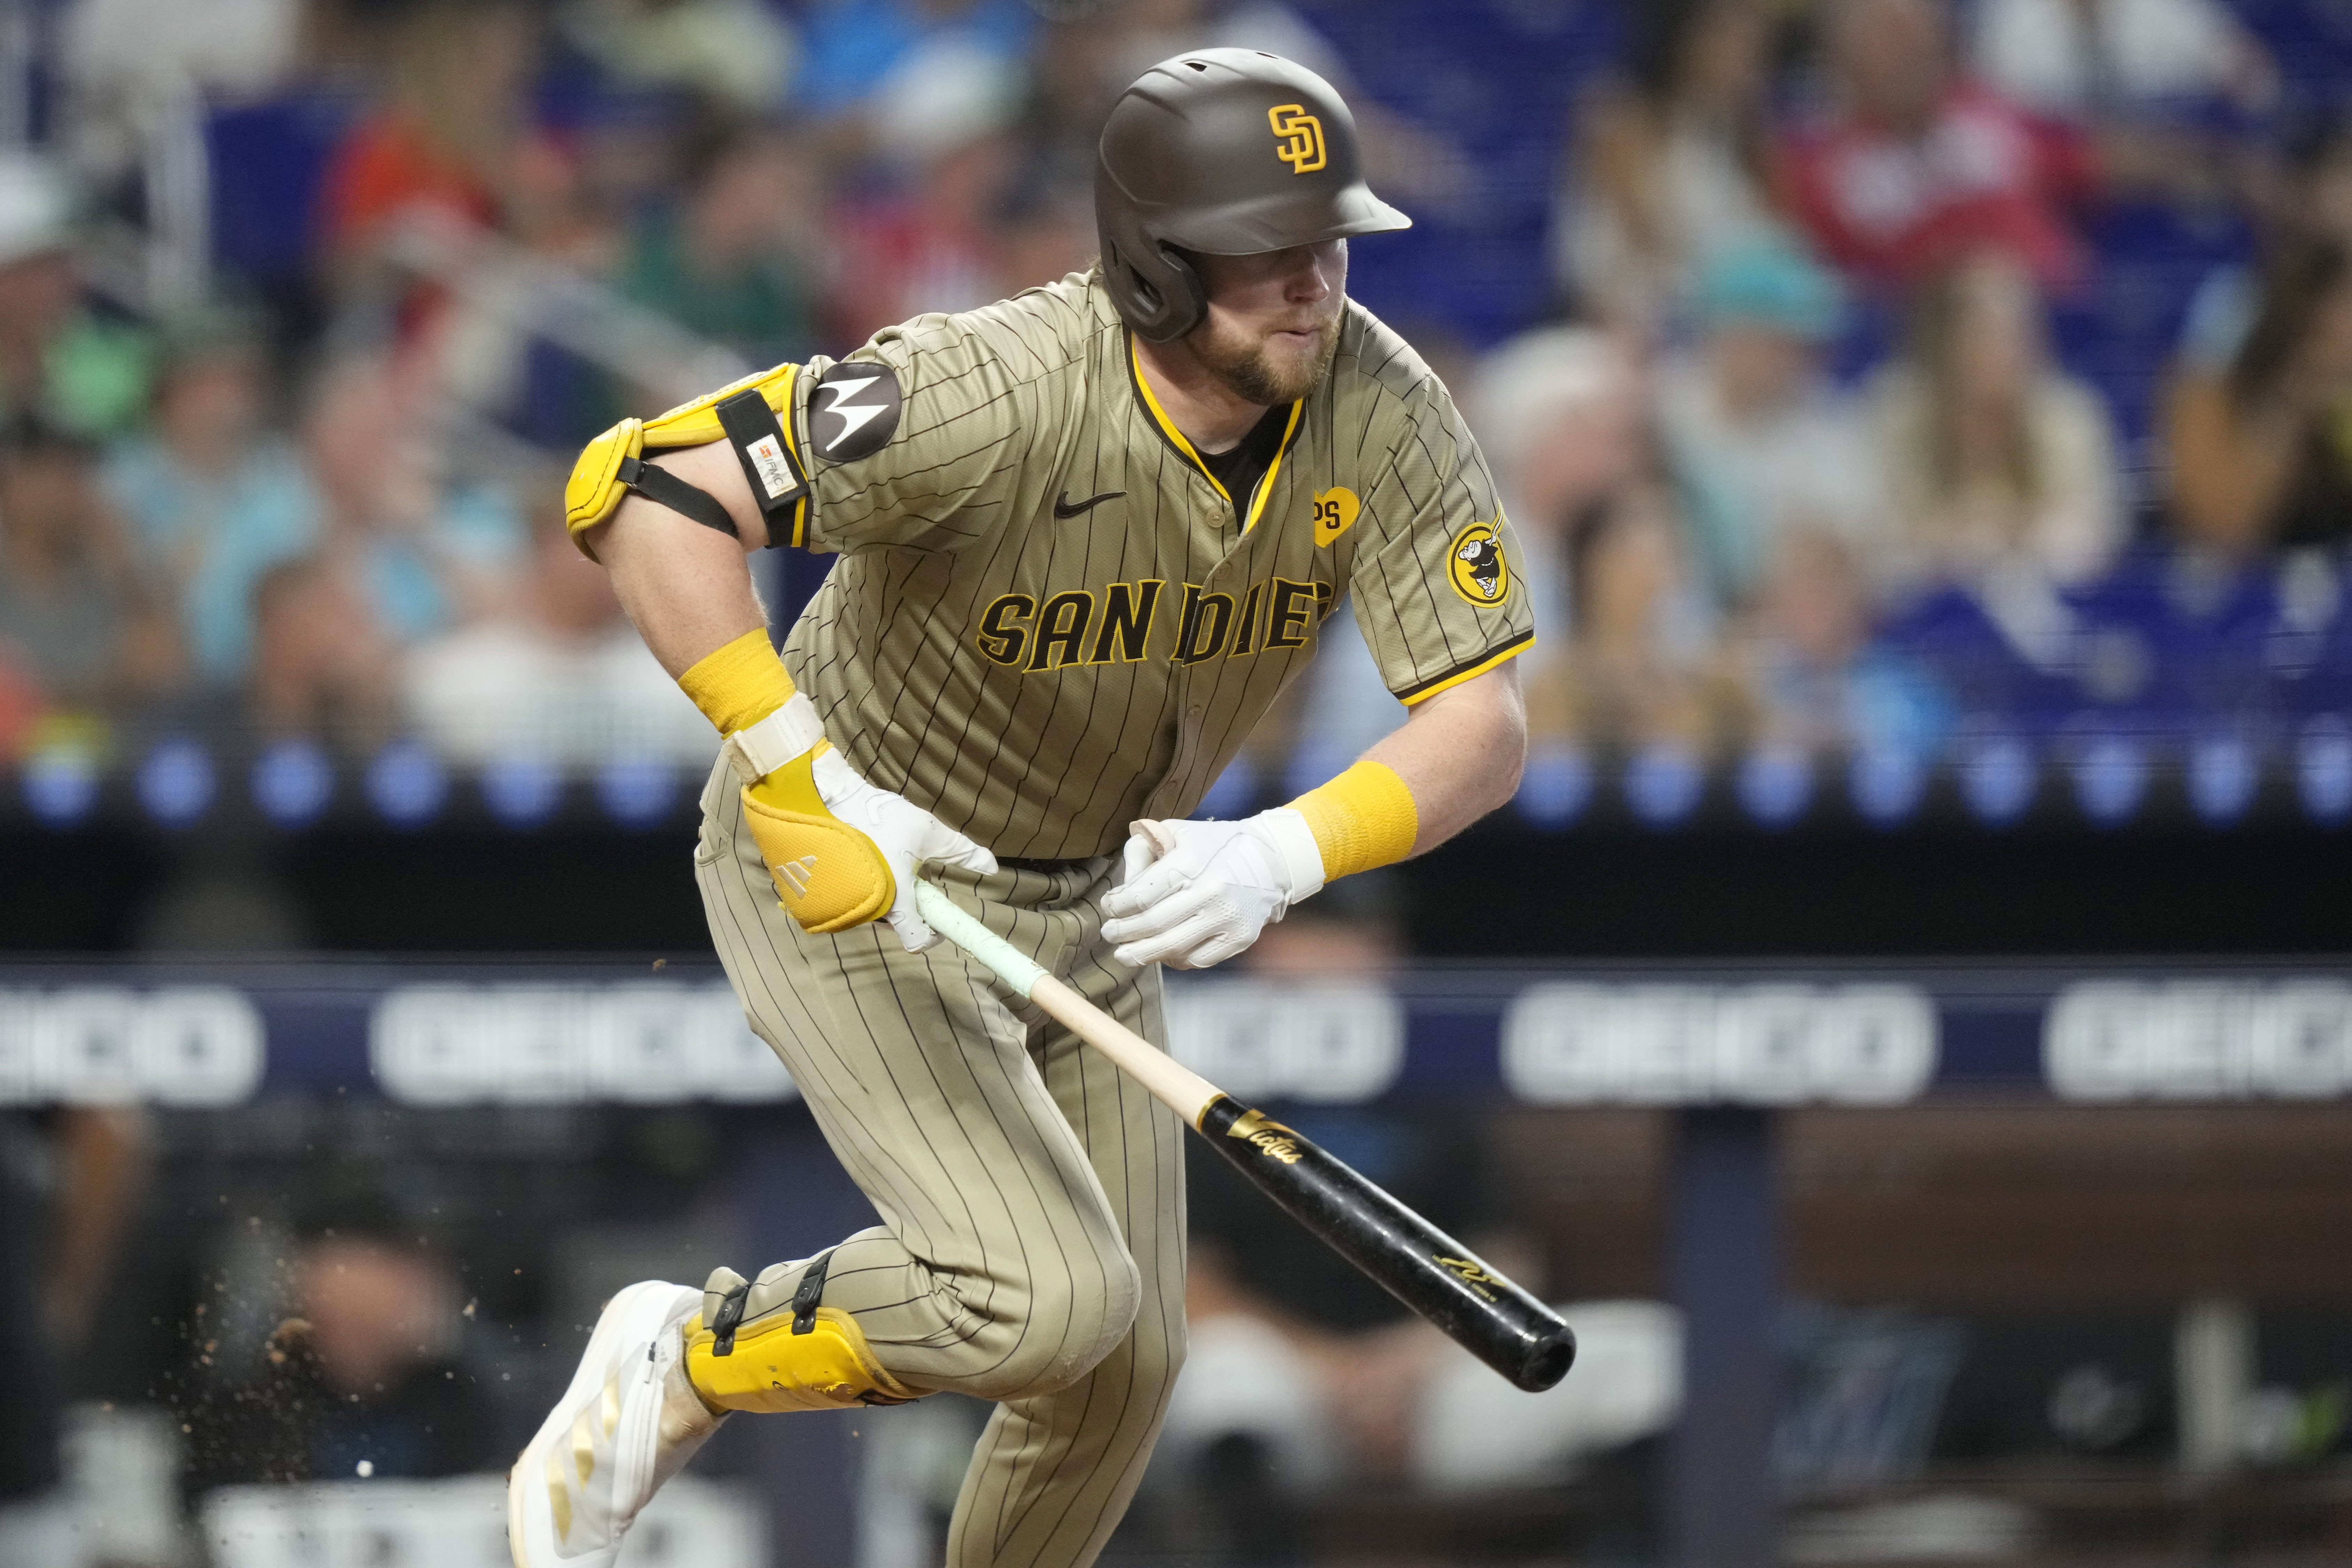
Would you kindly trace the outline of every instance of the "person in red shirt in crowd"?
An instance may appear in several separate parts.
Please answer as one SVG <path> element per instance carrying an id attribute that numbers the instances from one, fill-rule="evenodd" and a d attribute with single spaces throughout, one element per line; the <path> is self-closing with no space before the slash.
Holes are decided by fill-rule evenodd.
<path id="1" fill-rule="evenodd" d="M 402 24 L 395 37 L 391 89 L 383 105 L 352 128 L 331 159 L 322 195 L 323 239 L 331 255 L 342 261 L 380 243 L 386 225 L 420 206 L 482 226 L 495 224 L 501 214 L 501 189 L 520 135 L 520 86 L 532 47 L 528 17 L 512 5 L 486 5 L 477 9 L 438 0 Z"/>
<path id="2" fill-rule="evenodd" d="M 2001 248 L 2021 258 L 2045 289 L 2063 289 L 2081 280 L 2088 259 L 2064 210 L 2094 194 L 2099 180 L 2091 143 L 2070 127 L 2037 119 L 1954 68 L 1949 18 L 1939 0 L 1837 0 L 1827 19 L 1827 58 L 1836 99 L 1824 117 L 1792 131 L 1785 140 L 1780 171 L 1785 200 L 1826 255 L 1864 284 L 1901 291 L 1970 252 Z"/>
<path id="3" fill-rule="evenodd" d="M 925 47 L 877 88 L 868 119 L 873 170 L 886 177 L 841 205 L 827 221 L 836 255 L 826 323 L 835 342 L 856 343 L 880 328 L 923 312 L 968 310 L 1000 296 L 996 262 L 999 207 L 1014 170 L 1017 149 L 1009 132 L 1022 89 L 1017 71 L 976 47 L 946 42 Z M 1024 279 L 1024 288 L 1051 279 Z"/>

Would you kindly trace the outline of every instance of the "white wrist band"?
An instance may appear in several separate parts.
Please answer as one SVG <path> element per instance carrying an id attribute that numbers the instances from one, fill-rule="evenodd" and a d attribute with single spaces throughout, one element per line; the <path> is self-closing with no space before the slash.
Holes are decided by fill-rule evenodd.
<path id="1" fill-rule="evenodd" d="M 1325 882 L 1322 852 L 1301 812 L 1286 805 L 1264 813 L 1269 838 L 1282 855 L 1292 887 L 1287 896 L 1292 904 L 1318 891 Z"/>
<path id="2" fill-rule="evenodd" d="M 748 785 L 812 749 L 826 736 L 823 725 L 807 696 L 796 690 L 785 703 L 764 718 L 727 737 L 724 752 L 741 781 Z"/>

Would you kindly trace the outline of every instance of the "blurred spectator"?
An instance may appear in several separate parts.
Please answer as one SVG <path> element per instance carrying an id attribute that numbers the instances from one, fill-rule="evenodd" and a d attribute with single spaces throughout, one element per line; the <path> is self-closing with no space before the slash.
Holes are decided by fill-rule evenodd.
<path id="1" fill-rule="evenodd" d="M 1872 641 L 1864 581 L 1847 538 L 1801 527 L 1780 536 L 1761 594 L 1754 630 L 1745 650 L 1748 693 L 1756 710 L 1754 728 L 1759 742 L 1816 752 L 1885 749 L 1931 756 L 1947 739 L 1956 716 L 1952 698 L 1923 666 Z"/>
<path id="2" fill-rule="evenodd" d="M 167 611 L 147 590 L 143 563 L 135 559 L 97 484 L 95 451 L 74 437 L 28 420 L 12 428 L 0 445 L 0 642 L 55 705 L 97 707 L 164 688 L 177 673 L 180 657 Z"/>
<path id="3" fill-rule="evenodd" d="M 124 172 L 150 152 L 152 138 L 184 132 L 191 100 L 199 94 L 214 100 L 257 98 L 285 79 L 300 57 L 305 0 L 211 0 L 197 5 L 180 0 L 69 0 L 60 23 L 58 42 L 66 88 L 60 130 L 75 168 L 101 181 Z"/>
<path id="4" fill-rule="evenodd" d="M 1837 280 L 1782 239 L 1760 232 L 1712 254 L 1698 268 L 1694 303 L 1704 330 L 1699 346 L 1669 358 L 1657 372 L 1656 403 L 1660 445 L 1686 504 L 1709 578 L 1719 595 L 1735 603 L 1752 595 L 1780 537 L 1803 525 L 1856 537 L 1875 523 L 1885 506 L 1866 420 L 1846 397 L 1832 391 L 1819 368 L 1819 346 L 1837 331 L 1843 304 Z"/>
<path id="5" fill-rule="evenodd" d="M 270 392 L 260 346 L 239 318 L 217 313 L 184 321 L 168 338 L 163 373 L 155 395 L 152 430 L 115 450 L 105 468 L 105 484 L 148 577 L 175 584 L 182 639 L 196 679 L 215 689 L 241 683 L 250 660 L 253 586 L 268 568 L 313 546 L 318 531 L 318 504 L 291 443 L 266 431 Z"/>
<path id="6" fill-rule="evenodd" d="M 2314 240 L 2352 245 L 2352 122 L 2330 116 L 2293 139 L 2284 157 L 2255 187 L 2255 216 L 2266 231 L 2272 250 Z M 2231 261 L 2213 269 L 2201 280 L 2184 318 L 2178 347 L 2179 370 L 2210 378 L 2225 375 L 2245 343 L 2260 303 L 2259 267 L 2250 262 Z"/>
<path id="7" fill-rule="evenodd" d="M 37 736 L 46 706 L 43 694 L 29 672 L 18 665 L 19 657 L 4 645 L 0 645 L 0 763 L 16 762 Z"/>
<path id="8" fill-rule="evenodd" d="M 68 1509 L 60 1493 L 59 1436 L 68 1366 L 110 1327 L 98 1309 L 120 1231 L 140 1184 L 146 1134 L 143 1114 L 131 1107 L 77 1107 L 39 1110 L 0 1108 L 0 1305 L 16 1329 L 0 1350 L 0 1561 L 14 1568 L 81 1568 L 83 1544 L 71 1539 Z"/>
<path id="9" fill-rule="evenodd" d="M 1032 164 L 1023 170 L 995 216 L 995 293 L 1004 298 L 1091 267 L 1100 248 L 1090 187 L 1052 180 L 1046 168 Z"/>
<path id="10" fill-rule="evenodd" d="M 191 1415 L 191 1488 L 240 1483 L 352 1479 L 427 1479 L 490 1468 L 503 1458 L 495 1446 L 495 1413 L 467 1369 L 455 1358 L 460 1321 L 452 1269 L 391 1215 L 388 1205 L 353 1205 L 324 1226 L 314 1222 L 286 1268 L 292 1311 L 264 1347 L 226 1346 L 215 1361 L 247 1369 L 241 1384 L 226 1379 Z"/>
<path id="11" fill-rule="evenodd" d="M 620 292 L 762 367 L 814 353 L 814 307 L 819 279 L 819 180 L 812 148 L 780 129 L 758 123 L 706 122 L 689 135 L 679 170 L 681 199 L 646 213 L 635 228 L 614 284 Z"/>
<path id="12" fill-rule="evenodd" d="M 521 0 L 489 0 L 471 5 L 426 0 L 394 30 L 389 100 L 353 128 L 333 155 L 321 196 L 322 237 L 329 257 L 347 271 L 373 258 L 403 218 L 423 212 L 477 226 L 495 226 L 502 218 L 529 137 L 524 90 L 535 43 L 532 21 Z"/>
<path id="13" fill-rule="evenodd" d="M 324 504 L 326 549 L 376 627 L 395 642 L 409 642 L 503 608 L 527 541 L 507 497 L 492 489 L 452 482 L 441 470 L 442 456 L 430 432 L 436 392 L 417 355 L 400 359 L 360 358 L 331 367 L 321 379 L 308 414 L 305 434 L 311 475 Z"/>
<path id="14" fill-rule="evenodd" d="M 1112 93 L 1118 93 L 1152 65 L 1187 50 L 1223 47 L 1264 49 L 1297 62 L 1339 86 L 1350 78 L 1344 59 L 1321 33 L 1288 6 L 1265 0 L 1130 0 L 1120 17 L 1121 41 L 1110 59 Z M 1359 107 L 1360 93 L 1341 88 L 1353 111 Z"/>
<path id="15" fill-rule="evenodd" d="M 1603 750 L 1632 750 L 1658 743 L 1701 755 L 1712 750 L 1725 724 L 1725 694 L 1714 655 L 1715 626 L 1684 545 L 1684 531 L 1671 492 L 1663 483 L 1646 479 L 1590 505 L 1568 528 L 1565 562 L 1570 592 L 1570 636 L 1540 661 L 1528 676 L 1528 723 L 1531 739 L 1572 741 Z"/>
<path id="16" fill-rule="evenodd" d="M 2276 68 L 2258 42 L 2220 0 L 1981 0 L 1975 17 L 1973 61 L 1987 81 L 2031 110 L 2129 130 L 2168 111 L 2177 115 L 2217 100 L 2246 110 L 2264 106 L 2276 90 Z"/>
<path id="17" fill-rule="evenodd" d="M 2244 154 L 2243 121 L 2276 98 L 2278 74 L 2264 50 L 2219 0 L 1990 0 L 1978 11 L 1973 58 L 1986 80 L 2036 113 L 2072 121 L 2093 133 L 2104 178 L 2111 185 L 2202 203 L 2231 195 Z"/>
<path id="18" fill-rule="evenodd" d="M 2087 260 L 2064 212 L 2095 187 L 2095 164 L 2089 143 L 2075 132 L 2029 116 L 1995 92 L 1954 72 L 1948 16 L 1937 0 L 1834 0 L 1826 17 L 1826 51 L 1834 98 L 1824 114 L 1790 134 L 1784 172 L 1790 203 L 1828 257 L 1874 286 L 1906 287 L 1975 249 L 1996 247 L 2019 255 L 2046 288 L 2075 282 Z"/>
<path id="19" fill-rule="evenodd" d="M 314 735 L 354 752 L 370 750 L 388 733 L 397 661 L 350 578 L 321 556 L 306 556 L 280 564 L 264 574 L 253 591 L 254 646 L 250 698 L 254 725 L 264 735 Z"/>
<path id="20" fill-rule="evenodd" d="M 535 527 L 528 569 L 512 611 L 427 642 L 410 651 L 402 679 L 405 706 L 426 740 L 451 760 L 475 765 L 506 754 L 527 753 L 573 765 L 594 763 L 618 754 L 653 754 L 706 765 L 715 752 L 712 732 L 625 619 L 606 574 L 579 552 L 562 521 L 559 485 L 551 480 L 539 490 L 548 499 Z"/>
<path id="21" fill-rule="evenodd" d="M 940 42 L 911 54 L 875 90 L 874 146 L 895 176 L 889 187 L 851 201 L 831 224 L 841 248 L 831 322 L 835 343 L 845 348 L 918 313 L 971 310 L 997 300 L 993 223 L 1013 170 L 1015 145 L 1008 132 L 1019 102 L 1019 70 L 997 54 L 968 42 Z"/>
<path id="22" fill-rule="evenodd" d="M 1892 504 L 1865 564 L 1882 587 L 1906 588 L 1935 578 L 1976 582 L 2021 566 L 2053 583 L 2078 582 L 2106 565 L 2124 539 L 2126 522 L 2112 424 L 2097 394 L 2056 368 L 2048 356 L 2035 286 L 2022 264 L 2006 254 L 1986 251 L 1955 266 L 1926 290 L 1916 308 L 1909 347 L 1874 387 L 1874 414 Z"/>
<path id="23" fill-rule="evenodd" d="M 0 417 L 30 413 L 74 433 L 94 437 L 117 434 L 134 423 L 145 407 L 152 374 L 152 349 L 144 333 L 126 323 L 103 317 L 87 307 L 69 247 L 73 236 L 73 195 L 61 174 L 47 161 L 22 152 L 0 151 Z"/>
<path id="24" fill-rule="evenodd" d="M 2344 245 L 2330 239 L 2305 239 L 2283 245 L 2265 269 L 2251 328 L 2225 367 L 2218 369 L 2192 359 L 2183 365 L 2172 389 L 2168 412 L 2172 515 L 2183 540 L 2234 554 L 2267 547 L 2340 543 L 2352 535 L 2352 458 L 2342 433 L 2352 425 L 2352 271 Z"/>
<path id="25" fill-rule="evenodd" d="M 801 107 L 814 114 L 831 117 L 863 110 L 874 134 L 887 138 L 897 129 L 892 122 L 911 110 L 919 119 L 925 110 L 920 101 L 891 97 L 887 83 L 929 47 L 944 47 L 950 55 L 984 57 L 1003 71 L 1014 71 L 1026 55 L 1037 21 L 1036 14 L 1020 0 L 824 0 L 809 9 L 806 66 L 793 90 Z"/>
<path id="26" fill-rule="evenodd" d="M 1560 264 L 1580 304 L 1607 319 L 1646 329 L 1666 325 L 1678 316 L 1702 258 L 1774 226 L 1766 192 L 1767 57 L 1772 23 L 1761 0 L 1671 0 L 1637 7 L 1626 82 L 1594 95 L 1581 129 L 1578 187 L 1555 227 Z"/>
<path id="27" fill-rule="evenodd" d="M 1040 33 L 1032 54 L 1025 97 L 1018 119 L 1024 164 L 1031 184 L 1077 189 L 1087 199 L 1089 226 L 1096 145 L 1111 108 L 1132 77 L 1119 77 L 1133 34 L 1124 24 L 1130 11 L 1092 15 L 1048 23 Z"/>
<path id="28" fill-rule="evenodd" d="M 755 113 L 774 109 L 783 101 L 796 68 L 799 43 L 782 16 L 758 0 L 573 0 L 561 9 L 559 23 L 565 36 L 617 81 L 635 87 L 675 89 L 698 95 L 730 112 Z"/>

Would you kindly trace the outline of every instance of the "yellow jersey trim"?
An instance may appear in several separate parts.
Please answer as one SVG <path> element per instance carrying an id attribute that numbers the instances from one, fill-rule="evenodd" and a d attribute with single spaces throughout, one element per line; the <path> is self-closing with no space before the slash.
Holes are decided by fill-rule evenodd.
<path id="1" fill-rule="evenodd" d="M 1264 512 L 1283 462 L 1299 427 L 1303 411 L 1303 399 L 1292 404 L 1281 443 L 1265 476 L 1261 479 L 1242 529 L 1244 534 L 1248 533 Z"/>
<path id="2" fill-rule="evenodd" d="M 1167 415 L 1150 387 L 1140 364 L 1139 351 L 1131 333 L 1129 337 L 1130 373 L 1136 389 L 1164 438 L 1206 479 L 1229 506 L 1235 505 L 1233 497 L 1202 459 L 1195 447 Z M 1282 440 L 1274 458 L 1251 498 L 1251 501 L 1241 530 L 1245 535 L 1263 514 L 1282 463 L 1299 429 L 1303 416 L 1304 399 L 1293 401 Z"/>
<path id="3" fill-rule="evenodd" d="M 1225 488 L 1207 468 L 1194 447 L 1168 416 L 1150 388 L 1139 362 L 1139 351 L 1130 335 L 1129 347 L 1131 375 L 1148 408 L 1162 434 L 1195 468 L 1230 505 L 1233 498 Z"/>
<path id="4" fill-rule="evenodd" d="M 1409 707 L 1475 678 L 1525 652 L 1534 645 L 1534 632 L 1528 631 L 1469 666 L 1398 695 L 1400 702 Z"/>

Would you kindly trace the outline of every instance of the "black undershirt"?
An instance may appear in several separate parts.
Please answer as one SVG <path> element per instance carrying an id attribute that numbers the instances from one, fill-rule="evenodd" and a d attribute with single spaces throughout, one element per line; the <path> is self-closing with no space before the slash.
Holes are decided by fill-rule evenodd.
<path id="1" fill-rule="evenodd" d="M 1274 406 L 1233 447 L 1221 454 L 1199 453 L 1203 467 L 1223 485 L 1237 508 L 1245 510 L 1252 494 L 1278 455 L 1288 421 L 1289 405 Z"/>

